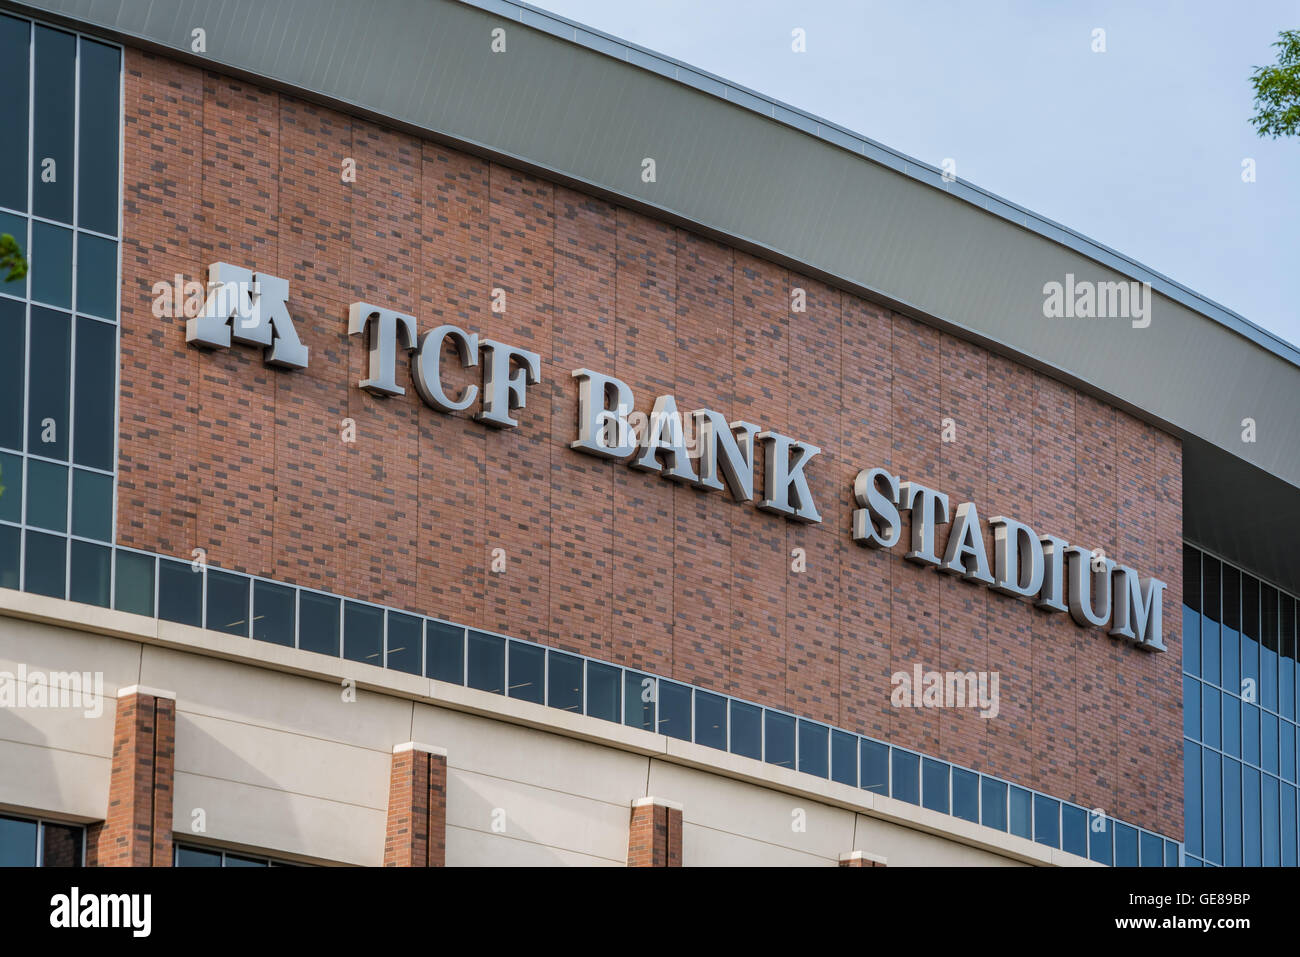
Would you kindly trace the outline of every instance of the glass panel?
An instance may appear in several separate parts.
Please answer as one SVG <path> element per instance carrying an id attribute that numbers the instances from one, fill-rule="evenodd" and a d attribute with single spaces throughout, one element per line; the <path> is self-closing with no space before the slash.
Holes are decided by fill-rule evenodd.
<path id="1" fill-rule="evenodd" d="M 1220 683 L 1220 579 L 1221 565 L 1217 560 L 1209 556 L 1203 556 L 1202 567 L 1202 623 L 1201 627 L 1202 665 L 1202 678 L 1216 685 Z"/>
<path id="2" fill-rule="evenodd" d="M 1242 767 L 1242 812 L 1243 840 L 1243 865 L 1248 866 L 1258 866 L 1261 862 L 1260 830 L 1261 826 L 1261 791 L 1260 772 L 1254 768 Z"/>
<path id="3" fill-rule="evenodd" d="M 60 536 L 28 531 L 26 537 L 24 591 L 59 598 L 65 597 L 66 556 L 66 539 Z"/>
<path id="4" fill-rule="evenodd" d="M 1007 828 L 1007 785 L 1003 782 L 986 777 L 981 777 L 981 824 L 1005 832 Z"/>
<path id="5" fill-rule="evenodd" d="M 1200 711 L 1200 684 L 1193 678 L 1184 675 L 1183 681 L 1184 723 L 1184 736 L 1200 740 Z"/>
<path id="6" fill-rule="evenodd" d="M 1282 783 L 1281 788 L 1281 865 L 1287 867 L 1295 866 L 1297 862 L 1297 796 L 1295 787 Z"/>
<path id="7" fill-rule="evenodd" d="M 1059 847 L 1059 824 L 1060 802 L 1040 795 L 1034 795 L 1034 840 L 1038 843 L 1054 847 Z"/>
<path id="8" fill-rule="evenodd" d="M 111 476 L 75 468 L 73 475 L 72 529 L 74 534 L 107 542 L 112 540 L 113 512 L 113 481 Z"/>
<path id="9" fill-rule="evenodd" d="M 621 698 L 622 677 L 620 668 L 589 661 L 586 664 L 587 695 L 586 700 L 586 713 L 590 716 L 613 722 L 620 722 L 622 713 Z"/>
<path id="10" fill-rule="evenodd" d="M 1276 778 L 1266 775 L 1261 778 L 1261 828 L 1262 862 L 1264 866 L 1277 866 L 1280 862 L 1279 800 L 1279 783 Z"/>
<path id="11" fill-rule="evenodd" d="M 1278 708 L 1277 667 L 1278 633 L 1279 628 L 1278 615 L 1278 594 L 1275 588 L 1262 584 L 1260 596 L 1261 603 L 1260 694 L 1260 702 L 1264 708 L 1276 712 Z"/>
<path id="12" fill-rule="evenodd" d="M 114 466 L 114 437 L 116 406 L 116 327 L 79 316 L 77 323 L 74 460 L 80 464 L 111 471 Z"/>
<path id="13" fill-rule="evenodd" d="M 74 540 L 71 544 L 70 577 L 70 590 L 69 599 L 76 602 L 104 607 L 109 605 L 111 551 L 108 547 Z"/>
<path id="14" fill-rule="evenodd" d="M 435 680 L 458 685 L 464 685 L 464 653 L 465 629 L 443 622 L 427 620 L 426 627 L 427 658 L 426 662 L 427 676 Z"/>
<path id="15" fill-rule="evenodd" d="M 83 38 L 80 42 L 80 97 L 78 150 L 79 154 L 78 173 L 79 180 L 78 215 L 81 226 L 112 235 L 117 235 L 118 195 L 120 52 L 115 48 Z"/>
<path id="16" fill-rule="evenodd" d="M 578 714 L 583 713 L 583 659 L 572 655 L 551 651 L 548 656 L 547 695 L 547 702 L 550 707 Z"/>
<path id="17" fill-rule="evenodd" d="M 1239 690 L 1243 697 L 1247 697 L 1247 690 L 1254 689 L 1250 695 L 1255 701 L 1259 701 L 1259 582 L 1251 576 L 1242 575 L 1241 688 L 1228 690 Z"/>
<path id="18" fill-rule="evenodd" d="M 269 867 L 267 859 L 243 857 L 231 854 L 226 854 L 224 861 L 224 867 Z"/>
<path id="19" fill-rule="evenodd" d="M 68 469 L 63 466 L 30 459 L 28 463 L 27 488 L 27 524 L 41 528 L 62 532 L 66 531 L 67 517 L 67 499 Z"/>
<path id="20" fill-rule="evenodd" d="M 730 734 L 730 752 L 757 760 L 762 760 L 762 708 L 734 700 L 730 702 L 729 717 L 731 727 Z"/>
<path id="21" fill-rule="evenodd" d="M 249 580 L 241 575 L 209 569 L 207 575 L 207 592 L 206 625 L 208 629 L 245 637 L 249 635 Z"/>
<path id="22" fill-rule="evenodd" d="M 5 235 L 12 237 L 22 252 L 26 253 L 28 241 L 28 221 L 26 217 L 0 211 L 0 236 Z M 10 280 L 8 268 L 0 273 L 0 294 L 24 299 L 27 294 L 28 283 L 26 278 Z"/>
<path id="23" fill-rule="evenodd" d="M 1089 814 L 1089 857 L 1092 861 L 1107 865 L 1112 864 L 1113 854 L 1113 821 L 1103 816 Z"/>
<path id="24" fill-rule="evenodd" d="M 624 724 L 631 727 L 637 727 L 651 732 L 655 726 L 655 697 L 657 693 L 655 679 L 651 676 L 629 670 L 624 672 Z"/>
<path id="25" fill-rule="evenodd" d="M 46 823 L 42 824 L 42 852 L 41 867 L 80 867 L 83 862 L 82 848 L 84 832 L 82 827 Z"/>
<path id="26" fill-rule="evenodd" d="M 1143 830 L 1140 834 L 1140 866 L 1147 867 L 1160 867 L 1164 865 L 1164 843 L 1161 838 Z"/>
<path id="27" fill-rule="evenodd" d="M 829 777 L 829 729 L 823 725 L 799 719 L 798 724 L 798 767 L 800 771 L 825 778 Z"/>
<path id="28" fill-rule="evenodd" d="M 1241 589 L 1241 577 L 1238 570 L 1227 565 L 1219 564 L 1222 592 L 1221 624 L 1220 633 L 1221 687 L 1236 694 L 1241 695 L 1240 669 L 1241 661 L 1240 619 Z"/>
<path id="29" fill-rule="evenodd" d="M 509 645 L 509 697 L 540 704 L 544 702 L 545 649 L 540 647 L 512 640 Z"/>
<path id="30" fill-rule="evenodd" d="M 1031 824 L 1032 818 L 1032 809 L 1031 792 L 1011 785 L 1009 793 L 1010 815 L 1010 833 L 1028 839 L 1032 838 Z"/>
<path id="31" fill-rule="evenodd" d="M 0 445 L 17 450 L 23 449 L 23 421 L 26 337 L 26 306 L 21 302 L 0 297 L 0 340 L 6 344 L 0 352 Z M 5 97 L 0 97 L 1 105 Z"/>
<path id="32" fill-rule="evenodd" d="M 858 785 L 857 760 L 858 739 L 849 733 L 837 730 L 831 730 L 831 779 L 839 783 L 854 787 Z"/>
<path id="33" fill-rule="evenodd" d="M 697 690 L 695 694 L 694 703 L 695 712 L 694 719 L 695 743 L 725 751 L 727 747 L 727 700 L 719 695 Z"/>
<path id="34" fill-rule="evenodd" d="M 1207 749 L 1202 756 L 1205 793 L 1205 852 L 1203 857 L 1211 863 L 1239 867 L 1242 862 L 1241 804 L 1241 766 L 1239 762 L 1223 758 L 1220 778 L 1220 757 Z"/>
<path id="35" fill-rule="evenodd" d="M 891 749 L 891 796 L 911 804 L 919 804 L 919 756 L 896 749 Z"/>
<path id="36" fill-rule="evenodd" d="M 0 525 L 0 587 L 18 590 L 20 583 L 21 530 L 15 526 Z"/>
<path id="37" fill-rule="evenodd" d="M 35 78 L 33 124 L 33 167 L 31 171 L 33 210 L 38 215 L 68 223 L 72 223 L 74 173 L 75 62 L 75 38 L 67 33 L 36 24 L 35 31 Z"/>
<path id="38" fill-rule="evenodd" d="M 69 422 L 70 316 L 52 310 L 33 307 L 31 314 L 31 344 L 29 388 L 27 445 L 30 452 L 46 457 L 66 460 L 68 456 Z"/>
<path id="39" fill-rule="evenodd" d="M 1241 701 L 1227 692 L 1221 692 L 1222 712 L 1221 716 L 1222 726 L 1222 742 L 1221 749 L 1231 756 L 1240 757 L 1241 753 Z"/>
<path id="40" fill-rule="evenodd" d="M 922 805 L 931 810 L 946 814 L 949 810 L 949 765 L 926 757 L 922 763 Z"/>
<path id="41" fill-rule="evenodd" d="M 1201 748 L 1194 743 L 1184 741 L 1184 802 L 1185 832 L 1184 837 L 1188 853 L 1200 856 L 1202 852 L 1201 835 L 1202 820 L 1201 805 Z"/>
<path id="42" fill-rule="evenodd" d="M 1175 842 L 1166 840 L 1165 842 L 1165 867 L 1177 867 L 1179 854 L 1178 851 L 1178 846 Z"/>
<path id="43" fill-rule="evenodd" d="M 15 454 L 0 452 L 0 520 L 20 523 L 22 519 L 23 489 L 22 458 Z"/>
<path id="44" fill-rule="evenodd" d="M 979 776 L 973 772 L 953 767 L 952 772 L 952 812 L 954 816 L 975 823 L 979 823 Z"/>
<path id="45" fill-rule="evenodd" d="M 1261 712 L 1261 758 L 1260 765 L 1265 771 L 1276 774 L 1278 770 L 1278 720 L 1276 715 L 1266 712 Z"/>
<path id="46" fill-rule="evenodd" d="M 340 601 L 336 598 L 300 589 L 298 596 L 298 611 L 299 623 L 298 648 L 337 657 L 340 652 Z"/>
<path id="47" fill-rule="evenodd" d="M 764 759 L 766 763 L 795 769 L 795 719 L 791 716 L 764 709 Z"/>
<path id="48" fill-rule="evenodd" d="M 1216 747 L 1220 747 L 1220 717 L 1219 712 L 1220 692 L 1208 685 L 1202 685 L 1202 742 Z"/>
<path id="49" fill-rule="evenodd" d="M 1201 655 L 1200 642 L 1200 552 L 1185 544 L 1183 551 L 1183 573 L 1184 577 L 1183 594 L 1182 628 L 1183 648 L 1183 666 L 1185 671 L 1193 675 L 1199 675 Z"/>
<path id="50" fill-rule="evenodd" d="M 164 559 L 159 562 L 158 617 L 164 619 L 198 627 L 202 625 L 202 592 L 203 576 L 196 566 L 187 563 Z"/>
<path id="51" fill-rule="evenodd" d="M 1115 821 L 1115 866 L 1132 867 L 1138 865 L 1138 837 L 1136 829 L 1128 825 Z"/>
<path id="52" fill-rule="evenodd" d="M 34 867 L 37 860 L 37 822 L 0 816 L 0 867 Z"/>
<path id="53" fill-rule="evenodd" d="M 112 320 L 116 320 L 117 268 L 117 245 L 114 241 L 80 232 L 77 237 L 76 283 L 76 309 L 78 313 Z"/>
<path id="54" fill-rule="evenodd" d="M 385 667 L 415 675 L 420 675 L 422 666 L 422 644 L 423 620 L 415 616 L 389 611 L 387 617 L 386 657 L 384 661 Z"/>
<path id="55" fill-rule="evenodd" d="M 382 667 L 384 612 L 382 608 L 349 601 L 344 605 L 343 657 L 352 661 Z"/>
<path id="56" fill-rule="evenodd" d="M 688 686 L 661 680 L 659 684 L 659 708 L 658 727 L 659 733 L 683 740 L 690 740 L 691 730 L 691 690 Z"/>
<path id="57" fill-rule="evenodd" d="M 1260 760 L 1259 737 L 1260 724 L 1259 719 L 1259 710 L 1256 706 L 1243 702 L 1242 707 L 1242 756 L 1244 761 L 1248 763 L 1258 765 Z M 1217 742 L 1206 741 L 1207 744 L 1217 744 Z"/>
<path id="58" fill-rule="evenodd" d="M 878 794 L 889 795 L 889 749 L 885 744 L 869 740 L 862 739 L 859 746 L 860 762 L 860 787 Z"/>
<path id="59" fill-rule="evenodd" d="M 152 617 L 154 613 L 154 561 L 152 557 L 118 549 L 115 556 L 116 568 L 114 607 L 118 610 Z"/>
<path id="60" fill-rule="evenodd" d="M 1280 774 L 1283 779 L 1295 783 L 1296 781 L 1296 765 L 1295 726 L 1283 720 L 1280 724 Z"/>
<path id="61" fill-rule="evenodd" d="M 1295 601 L 1291 596 L 1283 594 L 1280 601 L 1280 629 L 1281 633 L 1279 649 L 1279 711 L 1284 718 L 1292 721 L 1295 717 L 1295 688 L 1293 664 L 1296 656 L 1295 631 Z"/>
<path id="62" fill-rule="evenodd" d="M 27 21 L 0 15 L 0 89 L 5 93 L 0 99 L 0 142 L 6 145 L 0 152 L 0 206 L 21 210 L 27 210 L 28 177 L 27 172 L 29 115 L 30 26 Z"/>
<path id="63" fill-rule="evenodd" d="M 505 639 L 471 630 L 468 635 L 467 667 L 468 687 L 497 694 L 505 694 Z"/>
<path id="64" fill-rule="evenodd" d="M 68 310 L 72 305 L 72 254 L 73 232 L 69 229 L 33 220 L 31 247 L 29 259 L 29 273 L 32 300 L 46 305 Z"/>
<path id="65" fill-rule="evenodd" d="M 202 850 L 186 846 L 176 845 L 176 867 L 221 867 L 221 852 Z"/>
<path id="66" fill-rule="evenodd" d="M 1087 856 L 1088 846 L 1088 813 L 1082 808 L 1063 803 L 1061 810 L 1062 825 L 1061 838 L 1061 849 L 1069 853 L 1082 857 Z"/>
<path id="67" fill-rule="evenodd" d="M 294 645 L 296 591 L 290 587 L 256 580 L 253 585 L 254 612 L 253 635 L 255 639 L 289 647 Z"/>

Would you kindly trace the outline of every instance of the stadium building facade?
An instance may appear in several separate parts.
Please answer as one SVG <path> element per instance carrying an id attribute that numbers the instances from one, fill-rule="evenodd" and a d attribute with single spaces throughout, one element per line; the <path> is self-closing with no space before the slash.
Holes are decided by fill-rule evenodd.
<path id="1" fill-rule="evenodd" d="M 1070 230 L 824 121 L 638 47 L 507 0 L 381 5 L 339 2 L 305 21 L 291 2 L 0 2 L 0 228 L 29 252 L 30 274 L 0 288 L 0 864 L 1144 865 L 1296 864 L 1300 353 L 1231 312 Z"/>

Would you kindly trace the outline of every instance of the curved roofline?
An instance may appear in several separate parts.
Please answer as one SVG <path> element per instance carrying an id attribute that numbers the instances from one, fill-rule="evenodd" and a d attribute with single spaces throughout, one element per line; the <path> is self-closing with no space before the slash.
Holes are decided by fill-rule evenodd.
<path id="1" fill-rule="evenodd" d="M 801 130 L 877 162 L 1054 241 L 1141 282 L 1149 282 L 1154 290 L 1212 319 L 1300 368 L 1300 348 L 1225 306 L 1117 250 L 1064 225 L 958 177 L 948 182 L 940 169 L 826 119 L 676 59 L 535 6 L 515 0 L 457 0 L 463 4 L 503 16 L 685 84 L 783 124 Z"/>

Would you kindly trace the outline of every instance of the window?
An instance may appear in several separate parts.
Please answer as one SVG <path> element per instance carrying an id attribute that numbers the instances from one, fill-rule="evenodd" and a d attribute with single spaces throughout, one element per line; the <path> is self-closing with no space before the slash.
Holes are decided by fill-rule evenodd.
<path id="1" fill-rule="evenodd" d="M 800 771 L 824 778 L 829 777 L 829 727 L 802 719 L 798 720 L 798 765 Z"/>
<path id="2" fill-rule="evenodd" d="M 387 615 L 386 648 L 384 663 L 386 667 L 415 675 L 421 675 L 423 648 L 423 621 L 415 616 L 389 611 Z"/>
<path id="3" fill-rule="evenodd" d="M 655 711 L 657 691 L 655 680 L 652 676 L 628 670 L 624 672 L 624 725 L 650 731 L 655 730 Z"/>
<path id="4" fill-rule="evenodd" d="M 540 704 L 544 703 L 544 694 L 545 650 L 537 646 L 512 640 L 509 644 L 509 697 Z"/>
<path id="5" fill-rule="evenodd" d="M 0 815 L 0 867 L 81 867 L 84 863 L 84 827 L 4 815 Z"/>
<path id="6" fill-rule="evenodd" d="M 1007 784 L 984 776 L 981 780 L 981 823 L 985 826 L 1001 831 L 1007 831 Z"/>
<path id="7" fill-rule="evenodd" d="M 290 647 L 294 645 L 296 591 L 289 587 L 263 581 L 255 581 L 253 585 L 254 616 L 252 634 L 255 639 Z"/>
<path id="8" fill-rule="evenodd" d="M 382 608 L 351 601 L 344 604 L 343 656 L 349 660 L 376 666 L 383 666 L 383 644 L 384 612 Z"/>
<path id="9" fill-rule="evenodd" d="M 881 743 L 863 739 L 860 743 L 860 787 L 878 794 L 889 795 L 889 748 Z"/>
<path id="10" fill-rule="evenodd" d="M 764 710 L 764 762 L 788 768 L 795 768 L 795 736 L 796 722 L 792 716 L 769 710 Z"/>
<path id="11" fill-rule="evenodd" d="M 695 693 L 694 708 L 695 743 L 721 750 L 727 750 L 727 699 L 715 694 L 697 690 Z"/>
<path id="12" fill-rule="evenodd" d="M 954 816 L 975 823 L 979 823 L 979 776 L 973 772 L 955 767 L 952 770 L 952 812 Z"/>
<path id="13" fill-rule="evenodd" d="M 731 726 L 730 739 L 730 747 L 731 753 L 758 760 L 762 760 L 762 709 L 757 706 L 731 700 L 729 713 Z"/>
<path id="14" fill-rule="evenodd" d="M 174 867 L 252 867 L 303 866 L 255 854 L 227 851 L 218 848 L 202 847 L 177 843 L 174 847 Z"/>
<path id="15" fill-rule="evenodd" d="M 620 722 L 622 713 L 621 700 L 622 675 L 620 669 L 614 666 L 588 661 L 586 665 L 587 693 L 587 715 L 613 722 Z"/>
<path id="16" fill-rule="evenodd" d="M 299 619 L 298 648 L 336 657 L 340 655 L 340 602 L 337 598 L 303 590 L 298 592 L 298 615 Z"/>
<path id="17" fill-rule="evenodd" d="M 831 778 L 835 781 L 855 788 L 858 783 L 858 743 L 855 736 L 839 730 L 831 730 Z"/>
<path id="18" fill-rule="evenodd" d="M 467 681 L 468 687 L 493 693 L 505 695 L 505 639 L 500 637 L 471 630 L 468 635 Z"/>
<path id="19" fill-rule="evenodd" d="M 460 685 L 465 683 L 464 660 L 465 629 L 442 622 L 430 620 L 426 623 L 426 676 L 435 680 Z"/>
<path id="20" fill-rule="evenodd" d="M 158 616 L 163 619 L 197 627 L 202 626 L 202 600 L 203 578 L 200 568 L 189 563 L 163 559 L 159 561 Z"/>
<path id="21" fill-rule="evenodd" d="M 949 810 L 949 765 L 926 757 L 922 763 L 922 804 L 925 808 L 946 814 Z"/>
<path id="22" fill-rule="evenodd" d="M 547 702 L 550 707 L 578 714 L 583 714 L 583 659 L 573 655 L 551 651 L 548 655 L 547 690 Z"/>
<path id="23" fill-rule="evenodd" d="M 242 576 L 210 569 L 207 574 L 207 628 L 238 636 L 249 637 L 249 580 Z"/>
<path id="24" fill-rule="evenodd" d="M 915 805 L 920 803 L 919 782 L 919 757 L 915 754 L 895 749 L 891 749 L 891 797 Z"/>
<path id="25" fill-rule="evenodd" d="M 660 734 L 684 740 L 690 740 L 692 727 L 691 702 L 692 692 L 689 686 L 663 680 L 659 680 L 659 706 L 658 729 Z"/>

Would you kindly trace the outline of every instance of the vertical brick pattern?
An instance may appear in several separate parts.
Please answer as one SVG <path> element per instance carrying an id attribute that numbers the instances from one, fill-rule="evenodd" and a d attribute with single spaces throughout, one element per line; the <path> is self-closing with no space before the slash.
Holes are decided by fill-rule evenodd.
<path id="1" fill-rule="evenodd" d="M 390 775 L 390 790 L 384 850 L 384 866 L 409 867 L 445 867 L 446 851 L 446 756 L 414 748 L 393 753 Z"/>
<path id="2" fill-rule="evenodd" d="M 630 825 L 627 863 L 629 867 L 682 867 L 682 810 L 660 803 L 641 803 L 632 808 Z"/>
<path id="3" fill-rule="evenodd" d="M 127 49 L 118 534 L 120 543 L 183 557 L 202 546 L 211 563 L 516 635 L 783 708 L 989 772 L 1178 837 L 1181 833 L 1180 636 L 1181 447 L 1178 440 L 1043 374 L 888 309 L 702 236 L 536 177 L 272 91 Z M 853 476 L 877 465 L 976 505 L 982 521 L 1000 513 L 1112 556 L 1168 583 L 1164 609 L 1167 655 L 1147 655 L 1068 619 L 903 560 L 906 543 L 886 553 L 857 547 L 849 536 Z M 576 433 L 577 391 L 570 372 L 584 366 L 624 378 L 645 414 L 659 393 L 673 393 L 682 412 L 705 406 L 820 446 L 808 472 L 823 524 L 798 526 L 720 493 L 707 494 L 568 449 Z M 442 415 L 418 401 L 402 354 L 397 371 L 407 395 L 380 399 L 357 388 L 366 360 L 366 337 L 346 335 L 347 304 L 363 299 L 415 314 L 422 332 L 444 322 L 538 352 L 543 369 L 514 430 L 487 430 L 467 414 Z M 269 370 L 255 348 L 205 352 L 185 346 L 183 320 L 152 315 L 153 283 L 196 277 L 215 259 L 275 272 L 291 281 L 289 309 L 311 354 L 309 370 Z M 890 705 L 892 672 L 988 670 L 1000 674 L 999 716 Z M 449 392 L 479 381 L 481 370 L 445 364 Z M 357 441 L 341 442 L 343 420 L 355 422 Z M 490 570 L 495 548 L 504 549 L 505 573 Z M 356 161 L 356 182 L 341 178 L 345 158 Z M 505 294 L 505 312 L 492 310 L 494 288 Z"/>
<path id="4" fill-rule="evenodd" d="M 104 821 L 87 829 L 87 863 L 92 866 L 171 866 L 173 861 L 172 833 L 175 730 L 175 700 L 146 693 L 134 693 L 117 700 L 108 805 Z"/>

